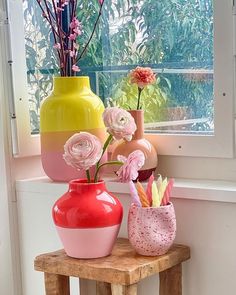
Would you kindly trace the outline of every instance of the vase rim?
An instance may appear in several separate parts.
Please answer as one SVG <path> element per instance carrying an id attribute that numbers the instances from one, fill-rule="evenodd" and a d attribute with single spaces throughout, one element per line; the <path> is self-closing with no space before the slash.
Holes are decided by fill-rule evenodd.
<path id="1" fill-rule="evenodd" d="M 135 109 L 131 109 L 127 111 L 130 112 L 144 112 L 144 110 L 142 109 L 137 110 Z"/>
<path id="2" fill-rule="evenodd" d="M 134 203 L 131 204 L 131 207 L 134 207 L 140 210 L 164 210 L 165 208 L 173 206 L 173 204 L 174 203 L 170 202 L 166 205 L 165 205 L 157 207 L 140 207 L 138 206 Z"/>
<path id="3" fill-rule="evenodd" d="M 80 179 L 74 179 L 70 181 L 69 180 L 69 185 L 78 185 L 85 186 L 90 185 L 88 186 L 103 184 L 106 182 L 103 180 L 98 180 L 96 183 L 92 182 L 88 183 L 88 180 L 85 178 L 80 178 L 82 179 L 78 178 Z"/>
<path id="4" fill-rule="evenodd" d="M 89 79 L 89 76 L 55 76 L 52 78 L 57 79 Z"/>

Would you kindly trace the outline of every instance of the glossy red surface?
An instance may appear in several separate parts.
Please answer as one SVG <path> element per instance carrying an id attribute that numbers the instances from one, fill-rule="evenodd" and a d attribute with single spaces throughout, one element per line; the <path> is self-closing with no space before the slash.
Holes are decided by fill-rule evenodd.
<path id="1" fill-rule="evenodd" d="M 53 207 L 52 212 L 54 222 L 57 226 L 71 228 L 92 228 L 116 225 L 121 223 L 123 215 L 123 209 L 121 204 L 115 196 L 107 191 L 104 181 L 101 181 L 97 183 L 88 183 L 85 179 L 80 180 L 74 180 L 69 183 L 69 191 L 57 200 Z"/>

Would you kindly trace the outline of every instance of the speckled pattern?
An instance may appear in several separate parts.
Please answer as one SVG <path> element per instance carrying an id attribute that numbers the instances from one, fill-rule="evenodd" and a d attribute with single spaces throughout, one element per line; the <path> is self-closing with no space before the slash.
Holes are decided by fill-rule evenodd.
<path id="1" fill-rule="evenodd" d="M 167 205 L 156 208 L 148 207 L 149 208 L 137 207 L 136 205 L 132 204 L 129 211 L 128 222 L 128 233 L 129 241 L 136 251 L 138 253 L 142 255 L 151 256 L 161 255 L 165 254 L 173 243 L 176 233 L 176 220 L 174 208 L 172 202 Z"/>

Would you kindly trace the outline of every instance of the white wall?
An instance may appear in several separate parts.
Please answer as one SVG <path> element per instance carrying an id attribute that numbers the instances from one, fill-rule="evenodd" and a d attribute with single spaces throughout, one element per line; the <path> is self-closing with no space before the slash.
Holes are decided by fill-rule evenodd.
<path id="1" fill-rule="evenodd" d="M 230 295 L 235 293 L 236 287 L 236 282 L 235 278 L 236 270 L 236 257 L 235 253 L 236 245 L 236 203 L 230 203 L 201 201 L 177 198 L 173 199 L 176 212 L 177 222 L 177 233 L 176 242 L 185 244 L 191 246 L 191 259 L 183 264 L 183 295 L 220 295 L 225 294 Z M 21 251 L 23 282 L 23 295 L 43 295 L 43 274 L 33 271 L 33 261 L 35 256 L 41 253 L 55 250 L 61 247 L 60 243 L 51 219 L 51 208 L 54 202 L 67 188 L 67 184 L 54 184 L 45 188 L 43 184 L 34 188 L 26 189 L 18 186 L 18 207 L 21 247 Z M 151 295 L 157 294 L 158 282 L 158 278 L 154 276 L 143 281 L 139 287 L 139 295 Z M 120 232 L 120 236 L 127 237 L 127 216 L 130 200 L 129 195 L 125 194 L 121 195 L 117 193 L 124 207 L 124 217 Z M 94 290 L 94 285 L 89 285 L 88 295 L 95 295 Z"/>
<path id="2" fill-rule="evenodd" d="M 9 210 L 9 204 L 7 196 L 8 196 L 7 192 L 8 190 L 6 181 L 5 166 L 5 161 L 4 154 L 2 149 L 0 149 L 0 161 L 1 165 L 0 174 L 0 259 L 1 263 L 0 272 L 0 293 L 3 294 L 13 295 L 13 280 L 12 259 L 11 254 L 12 254 L 10 241 L 11 241 L 10 237 Z M 1 129 L 1 125 L 0 128 L 0 139 L 2 134 Z"/>

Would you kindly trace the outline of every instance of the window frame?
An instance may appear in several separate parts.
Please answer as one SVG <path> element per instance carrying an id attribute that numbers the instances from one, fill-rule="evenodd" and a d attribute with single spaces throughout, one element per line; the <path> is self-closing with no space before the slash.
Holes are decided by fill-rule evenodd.
<path id="1" fill-rule="evenodd" d="M 9 47 L 7 42 L 3 42 L 7 36 L 7 18 L 5 1 L 0 0 L 0 62 L 1 60 L 0 67 L 0 161 L 1 165 L 0 178 L 0 185 L 1 189 L 0 196 L 0 217 L 1 225 L 0 236 L 1 241 L 0 254 L 0 258 L 5 267 L 0 272 L 0 276 L 2 281 L 0 285 L 0 294 L 18 294 L 18 290 L 21 290 L 20 269 L 20 258 L 18 246 L 18 234 L 16 226 L 17 222 L 17 210 L 16 206 L 15 189 L 13 181 L 11 150 L 11 144 L 10 123 L 8 111 L 8 102 L 7 98 L 12 95 L 9 85 L 9 75 L 7 59 L 9 60 Z"/>
<path id="2" fill-rule="evenodd" d="M 214 135 L 204 135 L 160 134 L 146 134 L 146 137 L 150 139 L 156 148 L 159 155 L 170 155 L 200 157 L 208 157 L 231 158 L 234 156 L 234 83 L 235 78 L 234 65 L 234 32 L 233 28 L 234 20 L 231 0 L 226 1 L 214 0 L 213 6 L 214 12 Z M 17 157 L 31 156 L 40 154 L 40 144 L 39 135 L 31 135 L 30 124 L 30 119 L 28 107 L 28 101 L 25 58 L 22 2 L 19 0 L 9 0 L 10 22 L 11 49 L 13 59 L 12 68 L 12 72 L 14 99 L 14 103 L 16 111 L 16 125 L 13 124 L 13 132 L 15 139 L 15 147 L 14 155 Z"/>
<path id="3" fill-rule="evenodd" d="M 22 157 L 38 155 L 40 154 L 40 135 L 31 135 L 30 118 L 28 100 L 27 86 L 26 65 L 24 35 L 23 12 L 22 5 L 22 1 L 16 0 L 8 0 L 8 10 L 10 45 L 9 51 L 12 53 L 8 63 L 9 64 L 12 80 L 12 101 L 9 102 L 12 107 L 11 113 L 15 114 L 15 119 L 12 117 L 12 129 L 13 153 L 15 157 Z"/>

